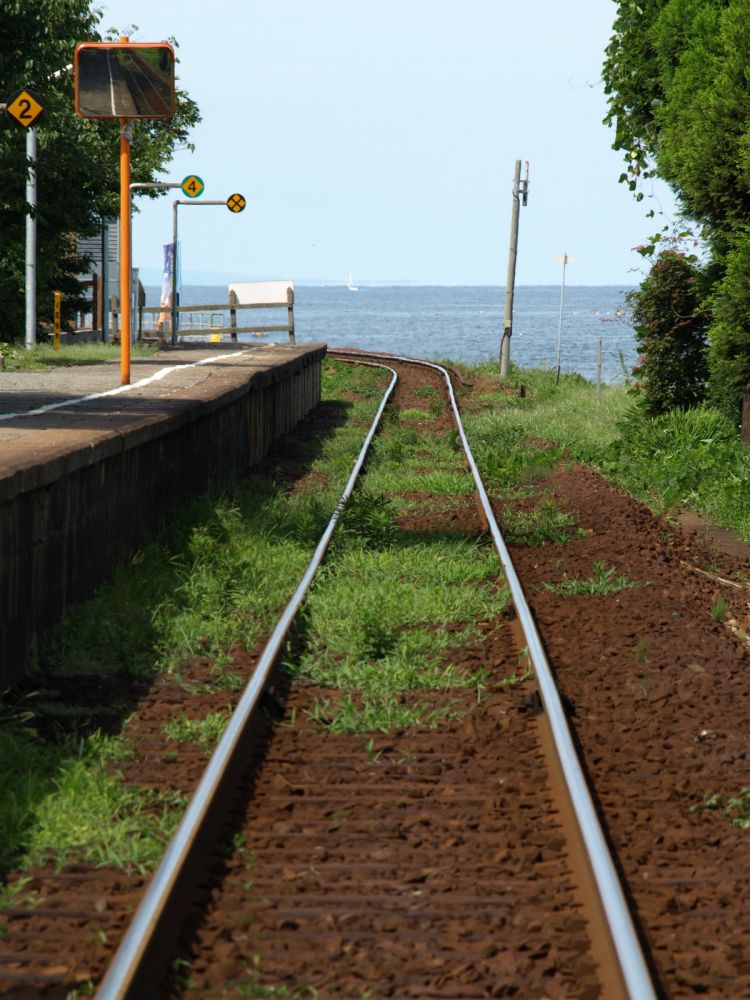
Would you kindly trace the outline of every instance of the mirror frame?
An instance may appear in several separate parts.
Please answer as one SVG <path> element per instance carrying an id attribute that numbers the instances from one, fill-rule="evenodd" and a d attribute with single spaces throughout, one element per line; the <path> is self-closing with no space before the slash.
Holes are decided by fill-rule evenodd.
<path id="1" fill-rule="evenodd" d="M 84 118 L 99 120 L 142 119 L 165 119 L 171 117 L 175 111 L 175 56 L 173 47 L 168 42 L 139 42 L 135 43 L 127 42 L 112 42 L 110 43 L 82 43 L 76 46 L 74 62 L 75 78 L 75 109 L 77 114 Z M 155 50 L 161 50 L 169 54 L 170 66 L 170 76 L 169 80 L 171 93 L 170 110 L 163 114 L 149 113 L 136 114 L 92 113 L 90 109 L 82 110 L 80 104 L 80 77 L 81 71 L 80 56 L 93 52 L 100 52 L 104 55 L 113 52 L 137 52 L 144 49 Z"/>

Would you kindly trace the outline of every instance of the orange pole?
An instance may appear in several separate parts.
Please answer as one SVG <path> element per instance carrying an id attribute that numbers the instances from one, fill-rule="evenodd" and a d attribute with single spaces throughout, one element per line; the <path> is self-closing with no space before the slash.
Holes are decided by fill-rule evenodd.
<path id="1" fill-rule="evenodd" d="M 131 287 L 131 201 L 130 182 L 131 174 L 130 139 L 127 133 L 128 119 L 123 117 L 120 121 L 120 145 L 119 149 L 120 169 L 120 303 L 121 385 L 130 385 Z M 128 36 L 122 36 L 120 42 L 128 42 Z"/>
<path id="2" fill-rule="evenodd" d="M 128 123 L 128 119 L 121 119 L 120 148 L 120 310 L 121 322 L 120 326 L 121 356 L 121 385 L 130 384 L 131 286 L 131 245 L 130 142 L 124 131 Z"/>

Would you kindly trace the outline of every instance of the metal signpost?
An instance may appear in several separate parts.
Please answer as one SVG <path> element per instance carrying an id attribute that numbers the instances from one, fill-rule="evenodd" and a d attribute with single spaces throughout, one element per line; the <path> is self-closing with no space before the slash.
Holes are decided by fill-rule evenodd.
<path id="1" fill-rule="evenodd" d="M 56 290 L 53 294 L 53 350 L 59 350 L 60 345 L 61 323 L 61 305 L 62 293 Z"/>
<path id="2" fill-rule="evenodd" d="M 196 175 L 189 175 L 180 182 L 138 182 L 130 184 L 131 202 L 131 210 L 132 208 L 132 192 L 136 190 L 155 189 L 175 189 L 179 188 L 191 198 L 198 198 L 205 188 L 205 185 L 202 179 Z M 132 210 L 131 212 L 131 259 L 132 257 Z M 174 256 L 177 250 L 173 249 L 173 272 L 174 270 Z M 131 275 L 132 273 L 132 258 L 129 262 Z"/>
<path id="3" fill-rule="evenodd" d="M 177 199 L 173 203 L 173 249 L 172 272 L 171 311 L 172 341 L 174 347 L 177 343 L 178 322 L 177 303 L 177 254 L 178 232 L 178 205 L 209 206 L 226 206 L 230 212 L 237 214 L 243 211 L 246 206 L 246 200 L 242 194 L 234 193 L 225 200 L 211 200 L 197 201 Z M 184 184 L 192 178 L 186 178 Z"/>
<path id="4" fill-rule="evenodd" d="M 568 264 L 572 263 L 572 258 L 565 252 L 556 258 L 557 262 L 562 264 L 562 276 L 560 306 L 556 358 L 556 384 L 559 385 L 561 369 L 561 345 L 563 321 L 566 268 Z"/>
<path id="5" fill-rule="evenodd" d="M 131 210 L 130 155 L 132 139 L 132 121 L 139 119 L 162 119 L 171 117 L 175 110 L 174 49 L 167 43 L 131 43 L 126 35 L 116 43 L 81 43 L 75 49 L 75 110 L 81 117 L 118 120 L 120 124 L 120 267 L 121 331 L 121 385 L 130 384 L 131 274 Z"/>
<path id="6" fill-rule="evenodd" d="M 20 89 L 10 95 L 5 105 L 5 110 L 16 122 L 27 130 L 26 139 L 27 174 L 26 191 L 27 214 L 26 219 L 25 274 L 25 349 L 32 349 L 36 343 L 36 231 L 37 185 L 36 171 L 37 161 L 37 137 L 35 125 L 43 113 L 44 108 L 40 100 L 31 89 Z"/>

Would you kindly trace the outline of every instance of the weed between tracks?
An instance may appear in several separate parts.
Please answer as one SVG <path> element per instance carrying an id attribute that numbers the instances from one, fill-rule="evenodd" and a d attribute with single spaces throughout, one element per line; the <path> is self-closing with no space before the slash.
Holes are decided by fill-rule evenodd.
<path id="1" fill-rule="evenodd" d="M 456 448 L 453 432 L 413 424 L 428 421 L 429 415 L 413 407 L 392 407 L 373 449 L 365 475 L 344 515 L 333 556 L 313 587 L 308 603 L 306 648 L 300 657 L 287 666 L 298 678 L 333 692 L 319 697 L 307 714 L 310 720 L 338 732 L 384 732 L 412 727 L 434 728 L 460 712 L 458 702 L 444 693 L 471 687 L 481 691 L 488 679 L 485 669 L 466 669 L 450 660 L 456 651 L 479 645 L 486 636 L 475 622 L 499 619 L 509 600 L 495 550 L 475 534 L 448 527 L 420 531 L 418 513 L 457 510 L 472 504 L 472 481 Z M 439 390 L 427 385 L 415 393 L 434 402 Z M 399 521 L 405 514 L 414 512 L 416 525 L 406 529 Z"/>

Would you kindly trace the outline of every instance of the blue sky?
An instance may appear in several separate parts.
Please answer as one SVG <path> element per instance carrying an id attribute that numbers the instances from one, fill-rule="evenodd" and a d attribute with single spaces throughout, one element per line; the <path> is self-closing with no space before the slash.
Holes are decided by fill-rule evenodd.
<path id="1" fill-rule="evenodd" d="M 566 280 L 572 284 L 633 284 L 640 280 L 641 258 L 632 250 L 674 213 L 670 191 L 661 184 L 639 205 L 618 181 L 621 155 L 611 150 L 612 134 L 601 122 L 607 108 L 599 73 L 616 6 L 607 0 L 527 0 L 522 4 L 499 0 L 378 0 L 378 4 L 339 0 L 102 0 L 102 28 L 139 26 L 131 40 L 155 41 L 174 35 L 179 43 L 179 80 L 201 107 L 203 121 L 193 136 L 196 152 L 179 151 L 166 179 L 176 180 L 195 172 L 206 182 L 205 198 L 224 198 L 238 190 L 249 204 L 240 216 L 220 207 L 178 209 L 185 279 L 205 281 L 275 277 L 343 283 L 351 270 L 357 283 L 504 284 L 507 262 L 514 160 L 530 161 L 529 204 L 521 209 L 517 274 L 518 284 L 559 284 L 561 267 L 556 258 L 565 250 L 572 258 Z M 162 244 L 171 240 L 172 192 L 169 197 L 144 208 L 134 221 L 134 261 L 150 282 L 160 267 Z M 646 219 L 647 209 L 665 212 L 663 219 Z"/>

